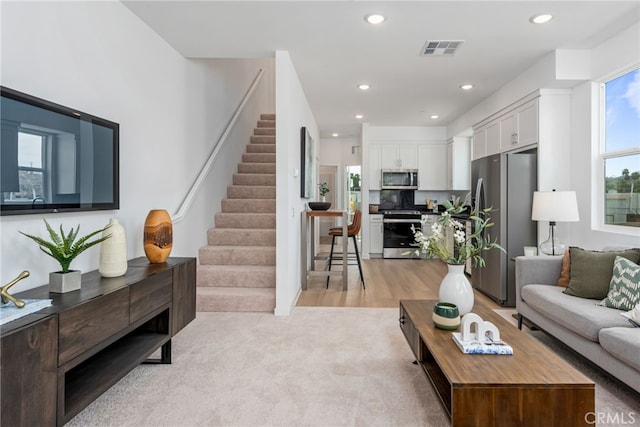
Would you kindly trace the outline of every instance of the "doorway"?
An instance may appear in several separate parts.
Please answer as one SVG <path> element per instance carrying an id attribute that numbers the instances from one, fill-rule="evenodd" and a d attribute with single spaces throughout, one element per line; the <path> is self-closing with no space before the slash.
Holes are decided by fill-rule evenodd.
<path id="1" fill-rule="evenodd" d="M 319 168 L 319 183 L 326 182 L 330 190 L 330 191 L 325 197 L 326 201 L 331 203 L 331 208 L 334 209 L 340 207 L 337 201 L 339 198 L 339 188 L 336 186 L 337 180 L 338 167 L 330 165 L 321 165 Z M 318 235 L 320 244 L 331 244 L 331 238 L 328 234 L 330 228 L 335 226 L 335 220 L 330 217 L 327 218 L 321 217 L 319 221 L 319 231 Z"/>

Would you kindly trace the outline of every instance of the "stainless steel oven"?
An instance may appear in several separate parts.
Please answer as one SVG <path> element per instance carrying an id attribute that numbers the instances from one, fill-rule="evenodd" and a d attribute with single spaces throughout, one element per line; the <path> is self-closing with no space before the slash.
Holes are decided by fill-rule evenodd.
<path id="1" fill-rule="evenodd" d="M 385 211 L 383 214 L 383 258 L 422 258 L 422 255 L 416 255 L 415 251 L 419 247 L 411 245 L 415 242 L 413 229 L 421 230 L 421 213 L 417 211 Z"/>

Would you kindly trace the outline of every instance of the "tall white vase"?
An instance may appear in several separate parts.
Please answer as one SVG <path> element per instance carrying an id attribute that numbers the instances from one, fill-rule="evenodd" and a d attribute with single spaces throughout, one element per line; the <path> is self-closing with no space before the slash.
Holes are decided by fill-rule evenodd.
<path id="1" fill-rule="evenodd" d="M 439 290 L 439 301 L 451 303 L 455 304 L 458 308 L 460 316 L 468 313 L 472 310 L 474 303 L 474 296 L 473 289 L 469 281 L 464 273 L 464 265 L 456 265 L 448 264 L 448 272 L 442 281 Z"/>
<path id="2" fill-rule="evenodd" d="M 99 272 L 102 277 L 118 277 L 124 275 L 127 270 L 127 256 L 126 235 L 123 227 L 116 218 L 110 218 L 109 226 L 102 234 L 103 236 L 110 235 L 112 236 L 101 243 L 99 268 Z"/>

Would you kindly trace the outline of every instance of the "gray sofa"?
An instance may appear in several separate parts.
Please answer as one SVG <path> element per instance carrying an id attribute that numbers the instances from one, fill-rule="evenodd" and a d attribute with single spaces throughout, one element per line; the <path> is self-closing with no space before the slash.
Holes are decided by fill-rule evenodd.
<path id="1" fill-rule="evenodd" d="M 563 293 L 564 287 L 556 286 L 562 265 L 562 257 L 532 256 L 521 256 L 516 258 L 516 308 L 519 315 L 519 325 L 521 329 L 523 319 L 527 319 L 536 325 L 635 390 L 640 392 L 640 328 L 634 328 L 625 317 L 621 316 L 622 311 L 597 305 L 598 300 L 575 297 Z"/>

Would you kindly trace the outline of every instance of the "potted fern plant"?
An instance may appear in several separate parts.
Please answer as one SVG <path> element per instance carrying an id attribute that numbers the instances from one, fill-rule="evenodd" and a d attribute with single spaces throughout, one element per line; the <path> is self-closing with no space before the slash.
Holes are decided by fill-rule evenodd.
<path id="1" fill-rule="evenodd" d="M 59 234 L 52 228 L 45 218 L 44 221 L 49 234 L 50 240 L 46 240 L 41 237 L 20 232 L 22 234 L 36 242 L 42 251 L 56 260 L 61 265 L 61 271 L 50 273 L 49 283 L 51 292 L 60 293 L 64 293 L 80 289 L 81 283 L 81 272 L 78 270 L 70 270 L 70 264 L 77 256 L 89 248 L 98 244 L 112 236 L 110 235 L 102 236 L 90 241 L 91 238 L 101 233 L 109 227 L 109 224 L 104 228 L 90 233 L 82 237 L 78 238 L 78 234 L 80 226 L 76 228 L 71 228 L 68 233 L 65 233 L 61 224 Z"/>

